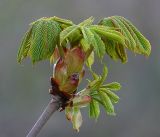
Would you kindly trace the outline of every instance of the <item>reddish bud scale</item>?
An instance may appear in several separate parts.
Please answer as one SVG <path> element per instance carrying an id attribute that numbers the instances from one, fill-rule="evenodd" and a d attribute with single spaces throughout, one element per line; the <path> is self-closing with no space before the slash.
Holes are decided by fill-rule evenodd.
<path id="1" fill-rule="evenodd" d="M 53 73 L 55 83 L 58 85 L 58 92 L 60 92 L 64 94 L 62 95 L 71 96 L 69 97 L 73 96 L 78 86 L 84 75 L 84 68 L 83 68 L 85 60 L 85 54 L 83 50 L 79 47 L 75 47 L 71 49 L 65 49 L 65 53 L 63 58 L 61 57 L 60 56 L 55 66 L 54 75 Z M 56 55 L 58 55 L 57 52 L 56 50 Z"/>

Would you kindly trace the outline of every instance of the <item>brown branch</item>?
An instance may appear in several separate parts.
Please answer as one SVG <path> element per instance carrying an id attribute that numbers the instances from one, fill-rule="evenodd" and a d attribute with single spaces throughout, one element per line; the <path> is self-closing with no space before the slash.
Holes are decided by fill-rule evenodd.
<path id="1" fill-rule="evenodd" d="M 42 128 L 52 115 L 54 112 L 58 110 L 61 106 L 61 101 L 60 97 L 56 96 L 54 96 L 54 97 L 47 106 L 44 111 L 35 124 L 26 137 L 36 137 L 41 130 Z"/>

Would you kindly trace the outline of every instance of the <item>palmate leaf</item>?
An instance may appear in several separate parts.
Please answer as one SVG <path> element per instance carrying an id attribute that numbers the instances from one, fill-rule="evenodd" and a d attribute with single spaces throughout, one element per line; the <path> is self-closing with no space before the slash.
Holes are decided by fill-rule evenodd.
<path id="1" fill-rule="evenodd" d="M 108 54 L 111 58 L 115 60 L 119 59 L 123 62 L 127 62 L 127 56 L 125 50 L 125 37 L 119 32 L 114 28 L 112 27 L 108 27 L 100 25 L 93 25 L 89 27 L 91 28 L 90 29 L 94 31 L 101 36 L 101 38 L 103 41 L 105 45 L 105 49 Z"/>
<path id="2" fill-rule="evenodd" d="M 81 32 L 82 30 L 83 37 L 88 44 L 88 45 L 92 46 L 95 52 L 98 56 L 98 57 L 102 58 L 104 56 L 105 52 L 105 46 L 102 40 L 101 39 L 101 38 L 98 34 L 91 30 L 89 29 L 91 28 L 85 27 L 81 27 Z"/>
<path id="3" fill-rule="evenodd" d="M 92 97 L 92 101 L 90 103 L 89 108 L 89 116 L 92 118 L 98 118 L 100 112 L 99 108 L 99 104 L 101 104 L 105 109 L 107 113 L 107 114 L 111 115 L 115 115 L 114 108 L 114 107 L 113 103 L 117 103 L 119 101 L 119 97 L 114 93 L 110 90 L 119 90 L 121 86 L 120 85 L 119 83 L 115 82 L 107 84 L 103 84 L 106 79 L 108 72 L 108 70 L 106 66 L 104 65 L 103 71 L 102 75 L 98 75 L 94 72 L 92 72 L 92 77 L 93 75 L 94 80 L 89 82 L 88 88 L 91 90 L 90 95 Z"/>
<path id="4" fill-rule="evenodd" d="M 49 59 L 53 52 L 55 48 L 59 41 L 59 35 L 61 31 L 60 25 L 51 18 L 42 18 L 32 23 L 31 24 L 31 28 L 29 32 L 27 32 L 26 36 L 23 38 L 21 46 L 18 53 L 17 59 L 20 64 L 22 60 L 23 59 L 28 56 L 30 57 L 33 63 L 46 59 Z"/>
<path id="5" fill-rule="evenodd" d="M 32 59 L 33 64 L 34 63 L 41 60 L 50 58 L 57 44 L 58 44 L 59 36 L 61 30 L 59 24 L 57 22 L 50 20 L 46 19 L 42 20 L 44 19 L 40 20 L 34 24 L 33 25 L 33 32 L 31 40 L 32 41 L 32 45 L 30 51 L 30 55 Z"/>
<path id="6" fill-rule="evenodd" d="M 125 43 L 126 47 L 133 51 L 135 53 L 142 54 L 148 56 L 149 56 L 151 51 L 151 47 L 149 42 L 138 30 L 131 22 L 123 17 L 119 16 L 114 16 L 106 18 L 102 19 L 99 24 L 102 25 L 104 25 L 110 27 L 114 27 L 120 29 L 119 31 L 126 37 Z"/>

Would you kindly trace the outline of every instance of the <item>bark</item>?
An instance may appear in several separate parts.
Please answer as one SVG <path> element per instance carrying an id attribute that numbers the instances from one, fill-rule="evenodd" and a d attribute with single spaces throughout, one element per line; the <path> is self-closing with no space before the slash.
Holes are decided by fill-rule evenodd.
<path id="1" fill-rule="evenodd" d="M 41 130 L 42 128 L 52 115 L 54 112 L 58 110 L 61 106 L 61 101 L 59 97 L 58 96 L 54 96 L 54 98 L 52 98 L 52 99 L 45 109 L 44 111 L 35 124 L 26 137 L 36 137 Z"/>

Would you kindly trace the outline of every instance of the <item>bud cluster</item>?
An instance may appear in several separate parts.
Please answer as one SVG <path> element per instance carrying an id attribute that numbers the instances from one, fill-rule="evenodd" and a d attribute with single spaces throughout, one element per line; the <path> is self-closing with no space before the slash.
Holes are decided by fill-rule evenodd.
<path id="1" fill-rule="evenodd" d="M 65 102 L 74 96 L 75 92 L 83 77 L 85 72 L 84 69 L 85 57 L 85 53 L 81 47 L 77 46 L 76 47 L 69 49 L 63 49 L 64 51 L 64 57 L 61 57 L 58 52 L 58 50 L 57 48 L 53 54 L 53 58 L 56 59 L 56 63 L 54 64 L 53 77 L 51 78 L 51 82 L 52 88 L 50 91 L 51 94 L 55 95 L 57 94 L 62 97 Z"/>

